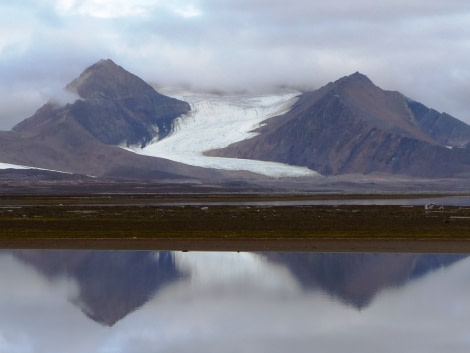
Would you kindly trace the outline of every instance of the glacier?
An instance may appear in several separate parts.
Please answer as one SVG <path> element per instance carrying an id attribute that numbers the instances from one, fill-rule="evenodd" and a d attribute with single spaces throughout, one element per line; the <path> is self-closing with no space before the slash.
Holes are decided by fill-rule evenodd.
<path id="1" fill-rule="evenodd" d="M 258 135 L 252 131 L 261 126 L 266 119 L 286 113 L 297 100 L 300 91 L 287 91 L 282 93 L 258 95 L 236 94 L 229 95 L 195 92 L 179 89 L 166 88 L 157 90 L 162 94 L 188 102 L 191 108 L 189 113 L 176 119 L 172 133 L 163 139 L 153 141 L 143 148 L 135 146 L 130 147 L 124 146 L 120 147 L 138 154 L 154 157 L 159 157 L 193 166 L 234 171 L 247 171 L 272 177 L 291 177 L 318 176 L 318 173 L 305 167 L 295 166 L 274 162 L 244 159 L 205 156 L 204 152 L 214 149 L 223 148 L 233 143 L 248 139 Z M 33 167 L 4 163 L 0 163 L 0 169 L 28 169 Z"/>
<path id="2" fill-rule="evenodd" d="M 174 89 L 158 89 L 162 94 L 188 102 L 191 107 L 190 113 L 176 119 L 174 130 L 170 135 L 161 140 L 154 141 L 143 148 L 137 147 L 123 147 L 136 153 L 144 155 L 163 158 L 190 165 L 202 167 L 226 170 L 243 170 L 273 177 L 295 177 L 319 175 L 319 174 L 305 167 L 293 166 L 281 163 L 244 159 L 205 156 L 203 152 L 222 147 L 256 136 L 253 130 L 260 126 L 264 120 L 287 112 L 296 101 L 300 92 L 295 91 L 266 95 L 225 95 L 205 93 L 198 93 Z"/>

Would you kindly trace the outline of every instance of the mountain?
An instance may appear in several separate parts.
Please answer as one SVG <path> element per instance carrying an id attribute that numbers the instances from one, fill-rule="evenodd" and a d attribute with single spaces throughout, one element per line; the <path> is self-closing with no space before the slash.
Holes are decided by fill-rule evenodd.
<path id="1" fill-rule="evenodd" d="M 137 145 L 144 146 L 152 140 L 164 138 L 172 131 L 173 121 L 178 117 L 189 112 L 190 108 L 188 103 L 159 94 L 152 87 L 136 76 L 128 72 L 109 59 L 100 61 L 87 69 L 66 87 L 67 91 L 76 94 L 77 98 L 74 103 L 58 106 L 53 102 L 46 104 L 35 114 L 14 127 L 13 130 L 25 134 L 46 134 L 44 126 L 50 128 L 65 116 L 77 123 L 94 137 L 105 144 L 114 145 Z"/>
<path id="2" fill-rule="evenodd" d="M 377 172 L 425 177 L 449 177 L 469 173 L 469 167 L 458 148 L 470 143 L 470 126 L 446 114 L 442 114 L 410 99 L 398 92 L 383 90 L 375 85 L 363 74 L 355 73 L 328 84 L 315 91 L 303 93 L 289 112 L 267 120 L 255 131 L 258 135 L 250 139 L 232 144 L 227 147 L 206 152 L 211 156 L 268 160 L 300 166 L 305 166 L 324 175 L 333 175 L 353 173 L 364 174 Z"/>
<path id="3" fill-rule="evenodd" d="M 0 132 L 0 162 L 99 177 L 117 177 L 151 179 L 181 179 L 218 178 L 219 174 L 215 171 L 193 167 L 165 159 L 138 155 L 118 147 L 133 145 L 143 146 L 151 141 L 165 137 L 172 131 L 174 120 L 179 116 L 188 112 L 190 108 L 187 103 L 160 94 L 138 77 L 128 72 L 110 60 L 102 60 L 88 68 L 76 79 L 69 84 L 66 89 L 74 99 L 71 103 L 61 104 L 52 100 L 40 108 L 29 118 L 15 126 L 12 131 Z"/>
<path id="4" fill-rule="evenodd" d="M 395 91 L 387 91 L 378 87 L 366 76 L 357 72 L 310 92 L 300 92 L 260 96 L 181 93 L 174 98 L 160 93 L 141 79 L 108 59 L 97 62 L 66 86 L 68 102 L 53 99 L 41 107 L 31 116 L 14 127 L 12 131 L 0 131 L 0 162 L 96 177 L 154 180 L 188 180 L 213 184 L 240 182 L 265 186 L 268 181 L 280 186 L 289 177 L 296 177 L 292 185 L 309 185 L 322 176 L 357 174 L 434 178 L 462 178 L 470 175 L 470 126 L 444 113 L 440 113 Z M 20 172 L 22 178 L 33 174 L 35 179 L 43 177 L 64 179 L 60 174 Z M 230 158 L 214 160 L 213 156 Z"/>

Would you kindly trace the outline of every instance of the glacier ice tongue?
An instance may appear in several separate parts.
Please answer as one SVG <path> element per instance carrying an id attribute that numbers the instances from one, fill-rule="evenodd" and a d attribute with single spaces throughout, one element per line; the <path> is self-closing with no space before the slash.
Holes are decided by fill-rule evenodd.
<path id="1" fill-rule="evenodd" d="M 211 168 L 227 170 L 244 170 L 273 177 L 302 176 L 319 175 L 306 167 L 300 167 L 279 163 L 254 160 L 231 158 L 213 157 L 202 155 L 205 151 L 225 147 L 233 143 L 254 137 L 256 133 L 252 132 L 266 119 L 287 112 L 297 99 L 299 92 L 291 92 L 279 94 L 251 96 L 243 95 L 221 95 L 180 91 L 161 91 L 160 92 L 189 103 L 191 107 L 190 113 L 177 119 L 173 133 L 164 139 L 152 143 L 143 148 L 133 148 L 134 152 L 145 155 L 164 158 L 190 165 Z"/>

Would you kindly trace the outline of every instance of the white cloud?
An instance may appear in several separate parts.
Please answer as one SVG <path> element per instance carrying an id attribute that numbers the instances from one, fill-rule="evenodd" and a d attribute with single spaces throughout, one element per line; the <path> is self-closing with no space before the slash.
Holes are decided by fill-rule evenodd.
<path id="1" fill-rule="evenodd" d="M 179 15 L 185 18 L 189 18 L 201 16 L 202 15 L 202 11 L 193 5 L 187 5 L 183 7 L 178 7 L 174 9 L 174 12 Z"/>
<path id="2" fill-rule="evenodd" d="M 148 11 L 158 5 L 160 1 L 150 0 L 138 0 L 134 1 L 116 0 L 85 0 L 81 1 L 73 0 L 60 0 L 56 2 L 56 7 L 59 12 L 64 15 L 82 15 L 106 19 L 133 16 L 142 16 L 146 15 Z"/>
<path id="3" fill-rule="evenodd" d="M 186 18 L 201 16 L 202 12 L 195 4 L 184 1 L 178 1 L 168 2 L 156 0 L 137 0 L 133 1 L 119 0 L 85 0 L 81 1 L 75 0 L 58 0 L 56 3 L 56 9 L 61 15 L 70 16 L 77 15 L 84 16 L 88 16 L 105 19 L 122 18 L 148 16 L 152 15 L 156 11 L 172 11 L 179 16 Z"/>

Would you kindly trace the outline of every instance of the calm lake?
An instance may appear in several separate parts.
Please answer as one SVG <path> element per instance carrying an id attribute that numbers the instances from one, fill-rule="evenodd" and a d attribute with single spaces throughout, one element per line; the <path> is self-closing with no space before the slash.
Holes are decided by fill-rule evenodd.
<path id="1" fill-rule="evenodd" d="M 333 253 L 289 253 L 129 251 L 69 251 L 5 250 L 0 252 L 0 353 L 142 353 L 165 352 L 362 352 L 424 352 L 469 352 L 470 346 L 470 256 L 453 254 Z"/>

